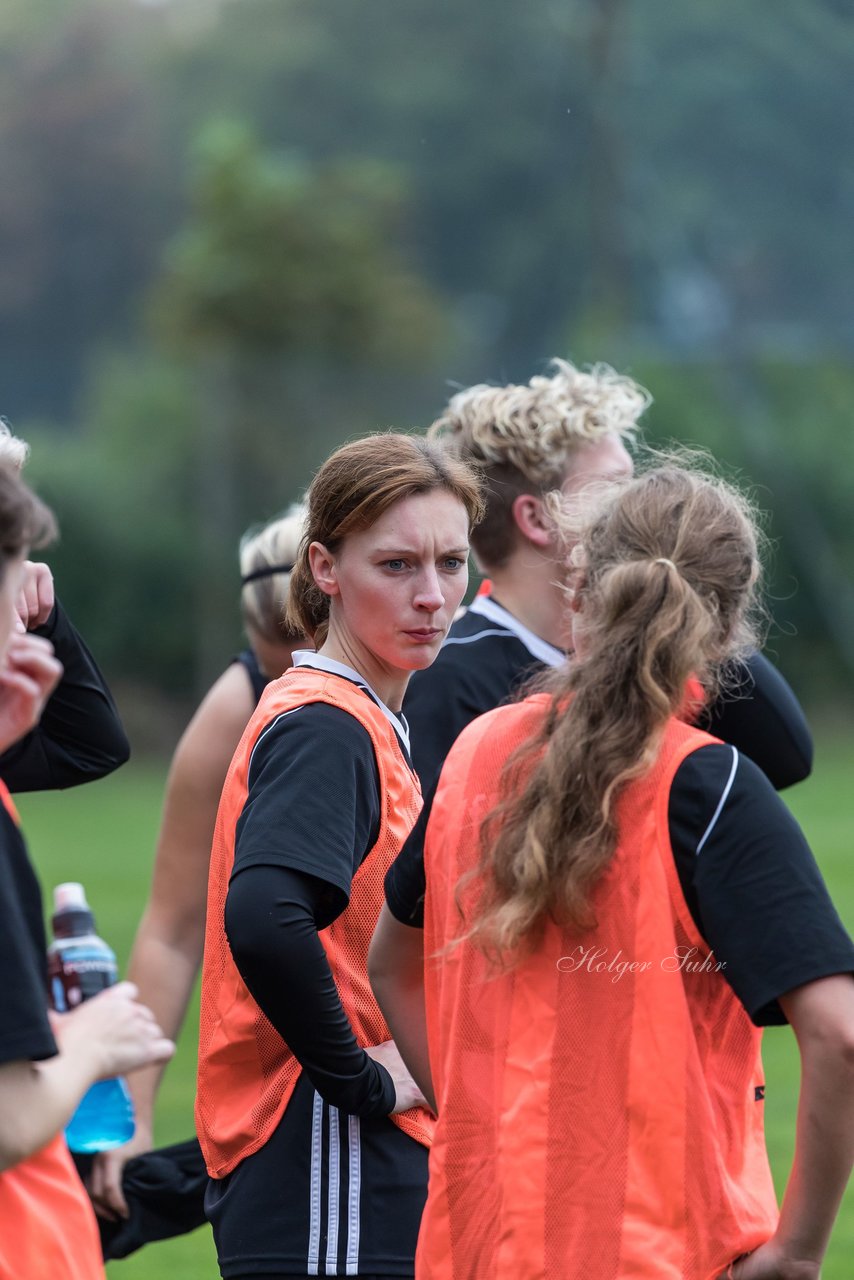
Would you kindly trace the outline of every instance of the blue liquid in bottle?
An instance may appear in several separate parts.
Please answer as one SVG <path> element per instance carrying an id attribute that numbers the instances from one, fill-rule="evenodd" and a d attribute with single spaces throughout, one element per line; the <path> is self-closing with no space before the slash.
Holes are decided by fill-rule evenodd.
<path id="1" fill-rule="evenodd" d="M 135 1130 L 133 1105 L 124 1078 L 118 1077 L 94 1083 L 83 1097 L 65 1131 L 66 1142 L 70 1150 L 77 1153 L 94 1153 L 118 1146 L 130 1140 Z"/>
<path id="2" fill-rule="evenodd" d="M 95 932 L 95 923 L 81 884 L 69 883 L 57 886 L 54 892 L 55 909 L 52 921 L 55 938 L 48 951 L 48 972 L 50 1000 L 54 1009 L 63 1012 L 76 1008 L 80 1003 L 117 981 L 116 959 L 112 950 Z M 133 1106 L 124 1078 L 118 1077 L 94 1083 L 82 1098 L 66 1129 L 66 1140 L 71 1151 L 79 1153 L 94 1153 L 122 1145 L 132 1137 L 135 1129 Z"/>

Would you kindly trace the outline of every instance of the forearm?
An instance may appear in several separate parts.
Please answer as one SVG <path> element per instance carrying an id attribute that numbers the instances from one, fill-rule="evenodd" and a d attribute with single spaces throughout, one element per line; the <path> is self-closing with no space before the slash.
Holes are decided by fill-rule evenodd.
<path id="1" fill-rule="evenodd" d="M 388 1073 L 359 1047 L 340 999 L 314 917 L 313 879 L 282 867 L 252 866 L 238 874 L 229 887 L 225 916 L 226 931 L 233 957 L 252 997 L 287 1044 L 323 1099 L 346 1112 L 372 1118 L 390 1114 L 395 1104 L 394 1086 Z"/>
<path id="2" fill-rule="evenodd" d="M 0 1066 L 0 1171 L 15 1165 L 41 1149 L 68 1123 L 82 1095 L 96 1077 L 92 1059 L 84 1053 L 66 1054 L 40 1062 L 16 1061 Z"/>
<path id="3" fill-rule="evenodd" d="M 435 1112 L 436 1106 L 429 1060 L 424 981 L 424 956 L 423 929 L 400 924 L 384 904 L 381 911 L 369 953 L 369 974 L 373 990 L 404 1063 Z"/>
<path id="4" fill-rule="evenodd" d="M 217 805 L 234 744 L 239 736 L 238 727 L 222 715 L 222 702 L 231 711 L 232 690 L 221 680 L 189 726 L 175 754 L 168 779 L 150 894 L 131 951 L 128 974 L 170 1038 L 177 1040 L 202 962 L 210 855 Z M 140 1124 L 149 1121 L 163 1072 L 157 1069 L 138 1073 L 131 1086 Z M 238 720 L 244 708 L 238 705 Z"/>
<path id="5" fill-rule="evenodd" d="M 819 1265 L 825 1252 L 838 1208 L 854 1163 L 854 982 L 850 974 L 840 974 L 808 983 L 780 997 L 780 1004 L 797 1037 L 802 1067 L 794 1159 L 774 1240 L 787 1257 Z"/>
<path id="6" fill-rule="evenodd" d="M 176 1040 L 184 1021 L 201 961 L 203 945 L 203 917 L 176 937 L 164 933 L 147 912 L 140 925 L 129 962 L 128 977 L 139 989 L 139 999 L 151 1008 L 164 1032 L 170 1039 Z M 135 1109 L 138 1128 L 151 1135 L 155 1102 L 166 1067 L 166 1063 L 134 1072 L 128 1082 Z"/>
<path id="7" fill-rule="evenodd" d="M 825 1253 L 839 1206 L 854 1164 L 854 1061 L 842 1051 L 825 1045 L 805 1049 L 803 1056 L 803 1075 L 797 1122 L 795 1155 L 782 1206 L 777 1238 L 788 1255 L 794 1258 L 820 1262 Z"/>

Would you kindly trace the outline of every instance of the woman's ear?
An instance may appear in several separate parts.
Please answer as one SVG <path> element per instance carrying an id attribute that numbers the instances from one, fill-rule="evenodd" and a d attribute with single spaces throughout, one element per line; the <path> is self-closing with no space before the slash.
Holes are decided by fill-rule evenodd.
<path id="1" fill-rule="evenodd" d="M 531 494 L 521 494 L 514 501 L 511 508 L 514 523 L 524 538 L 536 547 L 543 549 L 552 548 L 554 541 L 554 524 L 547 516 L 542 498 Z"/>
<path id="2" fill-rule="evenodd" d="M 322 543 L 315 541 L 310 544 L 308 550 L 309 567 L 317 587 L 325 594 L 330 597 L 339 594 L 339 587 L 338 583 L 335 558 Z"/>

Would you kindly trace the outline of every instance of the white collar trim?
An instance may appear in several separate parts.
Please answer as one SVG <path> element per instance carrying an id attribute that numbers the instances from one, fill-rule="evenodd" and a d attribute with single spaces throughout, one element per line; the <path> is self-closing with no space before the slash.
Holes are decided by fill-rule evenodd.
<path id="1" fill-rule="evenodd" d="M 296 650 L 291 654 L 294 667 L 308 667 L 341 677 L 355 683 L 365 690 L 389 721 L 403 744 L 407 752 L 411 754 L 409 726 L 404 716 L 394 713 L 382 700 L 360 673 L 351 667 L 312 650 Z"/>
<path id="2" fill-rule="evenodd" d="M 489 596 L 477 596 L 469 607 L 469 612 L 481 615 L 511 632 L 522 642 L 532 656 L 550 667 L 558 667 L 566 661 L 566 653 L 536 635 L 526 627 L 508 611 Z"/>

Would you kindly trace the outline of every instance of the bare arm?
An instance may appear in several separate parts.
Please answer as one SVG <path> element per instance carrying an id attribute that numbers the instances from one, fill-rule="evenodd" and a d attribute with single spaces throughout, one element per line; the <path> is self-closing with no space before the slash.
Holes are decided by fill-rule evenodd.
<path id="1" fill-rule="evenodd" d="M 797 1038 L 802 1064 L 802 1078 L 797 1121 L 795 1156 L 784 1197 L 778 1228 L 771 1240 L 732 1268 L 733 1280 L 818 1280 L 834 1221 L 854 1163 L 854 977 L 841 974 L 808 984 L 779 999 Z"/>
<path id="2" fill-rule="evenodd" d="M 369 952 L 368 967 L 372 987 L 400 1054 L 410 1073 L 435 1112 L 436 1105 L 429 1062 L 424 987 L 424 935 L 422 929 L 400 924 L 384 904 L 381 910 Z"/>
<path id="3" fill-rule="evenodd" d="M 161 828 L 157 845 L 151 892 L 132 949 L 128 974 L 168 1035 L 178 1037 L 202 958 L 210 851 L 220 795 L 231 758 L 256 704 L 244 669 L 236 664 L 228 668 L 207 694 L 177 746 L 168 777 Z M 136 1112 L 137 1130 L 131 1142 L 96 1158 L 90 1181 L 90 1191 L 97 1208 L 125 1215 L 128 1211 L 120 1188 L 122 1167 L 130 1157 L 153 1146 L 153 1110 L 165 1063 L 138 1072 L 129 1082 Z"/>
<path id="4" fill-rule="evenodd" d="M 175 1047 L 164 1037 L 151 1012 L 135 999 L 135 987 L 125 982 L 102 993 L 70 1013 L 54 1018 L 53 1027 L 60 1053 L 42 1062 L 13 1061 L 0 1065 L 0 1171 L 13 1166 L 38 1151 L 65 1126 L 87 1088 L 98 1079 L 124 1073 L 151 1062 L 168 1060 Z"/>

